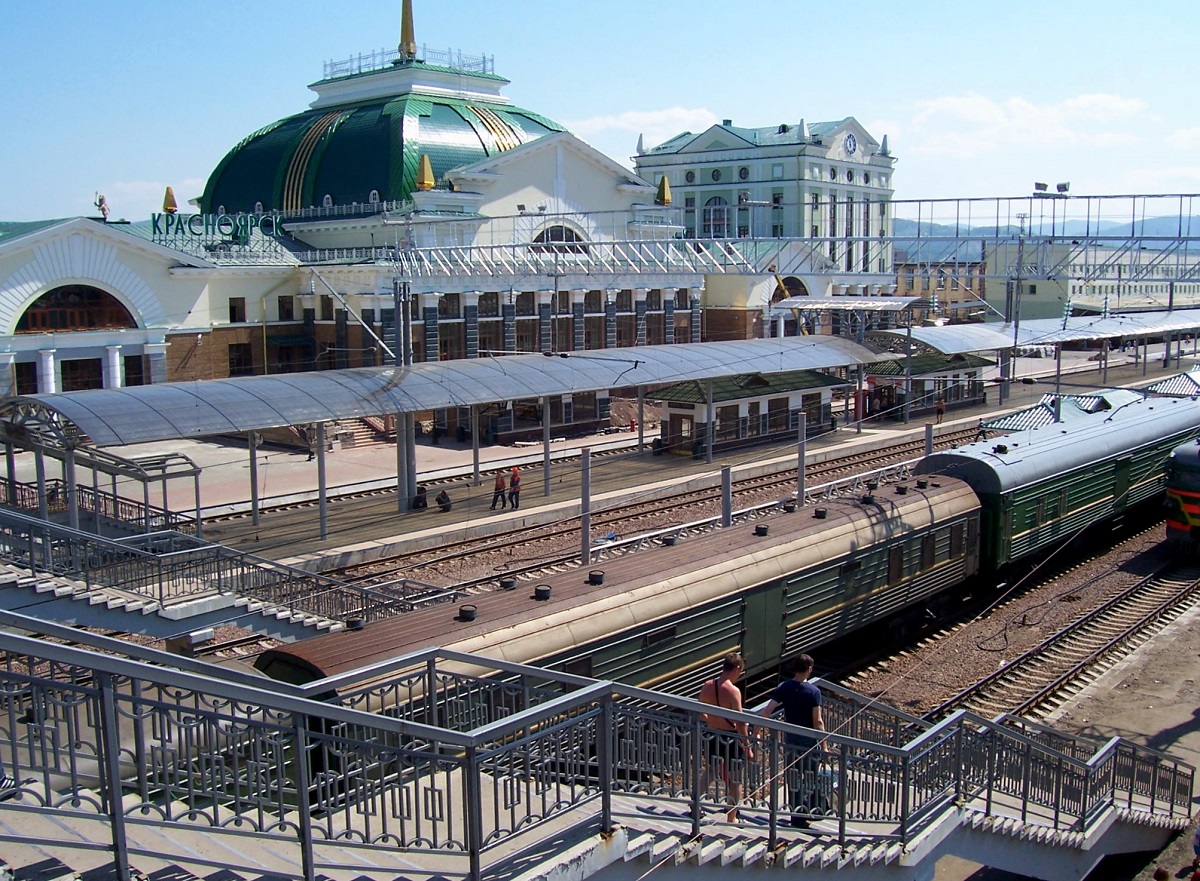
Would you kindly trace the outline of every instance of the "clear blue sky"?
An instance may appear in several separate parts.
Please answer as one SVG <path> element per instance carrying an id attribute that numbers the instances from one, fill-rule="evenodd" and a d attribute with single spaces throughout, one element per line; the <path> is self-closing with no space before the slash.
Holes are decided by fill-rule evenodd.
<path id="1" fill-rule="evenodd" d="M 894 181 L 897 199 L 1028 194 L 1033 180 L 1070 181 L 1074 194 L 1200 192 L 1200 124 L 1193 96 L 1197 79 L 1196 6 L 1182 2 L 934 2 L 926 0 L 840 4 L 802 0 L 696 0 L 563 2 L 559 0 L 414 0 L 418 44 L 494 56 L 497 72 L 512 81 L 505 91 L 514 103 L 547 115 L 622 163 L 633 153 L 640 132 L 650 146 L 684 130 L 698 131 L 725 117 L 747 127 L 856 117 L 877 139 L 886 134 L 899 161 Z M 397 44 L 401 0 L 253 0 L 247 3 L 128 0 L 0 0 L 4 135 L 0 140 L 0 220 L 32 220 L 93 213 L 94 192 L 104 192 L 116 218 L 143 219 L 160 207 L 164 185 L 172 184 L 181 202 L 200 193 L 207 176 L 229 149 L 254 130 L 307 107 L 324 61 Z"/>

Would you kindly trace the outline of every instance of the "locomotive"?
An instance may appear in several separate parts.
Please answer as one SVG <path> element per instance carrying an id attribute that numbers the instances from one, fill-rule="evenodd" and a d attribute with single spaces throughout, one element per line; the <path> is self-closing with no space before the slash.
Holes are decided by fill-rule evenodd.
<path id="1" fill-rule="evenodd" d="M 1165 502 L 1166 536 L 1172 550 L 1177 552 L 1194 551 L 1200 538 L 1200 441 L 1189 441 L 1172 450 L 1167 461 Z"/>
<path id="2" fill-rule="evenodd" d="M 269 677 L 300 684 L 364 668 L 430 645 L 690 695 L 726 652 L 741 650 L 748 678 L 771 675 L 782 660 L 933 604 L 979 577 L 1001 578 L 1005 569 L 1050 551 L 1094 524 L 1113 521 L 1163 493 L 1165 465 L 1171 450 L 1200 433 L 1200 405 L 1195 398 L 1156 398 L 924 457 L 909 478 L 854 496 L 775 514 L 750 526 L 736 526 L 608 560 L 601 578 L 582 569 L 551 576 L 531 590 L 498 590 L 471 599 L 471 615 L 461 614 L 451 603 L 428 607 L 351 632 L 334 633 L 268 650 L 255 665 Z"/>

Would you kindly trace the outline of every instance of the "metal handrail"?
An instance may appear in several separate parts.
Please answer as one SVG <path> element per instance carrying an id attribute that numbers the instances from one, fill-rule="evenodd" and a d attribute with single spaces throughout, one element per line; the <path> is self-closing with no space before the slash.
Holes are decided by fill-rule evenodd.
<path id="1" fill-rule="evenodd" d="M 194 597 L 215 594 L 233 594 L 260 600 L 296 613 L 344 621 L 352 617 L 370 621 L 391 617 L 411 608 L 421 598 L 441 589 L 411 579 L 381 588 L 355 585 L 220 545 L 206 543 L 191 536 L 165 532 L 123 540 L 113 540 L 7 510 L 0 510 L 0 558 L 31 570 L 80 580 L 90 589 L 120 590 L 165 605 Z"/>
<path id="2" fill-rule="evenodd" d="M 616 796 L 665 809 L 724 809 L 725 783 L 712 779 L 702 788 L 699 757 L 721 747 L 702 717 L 712 706 L 640 689 L 437 649 L 408 654 L 391 673 L 393 681 L 407 680 L 408 702 L 385 713 L 365 712 L 339 698 L 319 702 L 296 694 L 329 694 L 332 679 L 301 689 L 259 688 L 245 677 L 228 681 L 216 667 L 206 676 L 175 657 L 142 649 L 142 661 L 0 632 L 0 764 L 21 783 L 17 797 L 0 803 L 0 810 L 54 815 L 64 846 L 82 846 L 69 830 L 72 818 L 107 818 L 120 878 L 130 877 L 124 819 L 218 836 L 232 825 L 277 851 L 297 853 L 304 879 L 315 879 L 317 867 L 362 869 L 364 855 L 386 868 L 403 840 L 406 861 L 422 851 L 462 863 L 465 877 L 483 878 L 500 845 L 530 845 L 547 822 L 588 817 L 610 828 Z M 837 825 L 836 841 L 850 847 L 846 822 L 874 824 L 866 840 L 907 842 L 954 805 L 995 812 L 998 794 L 1030 824 L 1083 832 L 1109 807 L 1139 810 L 1183 824 L 1189 816 L 1193 768 L 1147 750 L 1135 775 L 1113 774 L 1112 762 L 1130 759 L 1136 748 L 1122 740 L 1103 745 L 1088 761 L 1053 750 L 1001 723 L 959 713 L 905 744 L 888 744 L 801 729 L 751 714 L 722 711 L 722 716 L 756 725 L 755 756 L 728 766 L 743 790 L 739 808 L 764 817 L 772 849 L 787 811 L 777 794 L 795 778 L 822 781 L 832 798 L 817 816 Z M 823 772 L 792 745 L 796 736 L 823 737 L 832 752 Z M 355 866 L 341 866 L 328 848 L 349 835 L 356 840 Z M 426 800 L 461 809 L 410 811 L 404 806 L 413 791 Z M 162 836 L 163 858 L 172 858 L 170 834 Z"/>

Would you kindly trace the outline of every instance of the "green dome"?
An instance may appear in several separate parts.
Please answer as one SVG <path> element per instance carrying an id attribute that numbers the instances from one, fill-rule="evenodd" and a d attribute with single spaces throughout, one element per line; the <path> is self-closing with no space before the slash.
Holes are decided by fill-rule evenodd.
<path id="1" fill-rule="evenodd" d="M 403 83 L 391 83 L 393 94 L 343 102 L 323 96 L 314 108 L 279 121 L 250 135 L 230 151 L 210 177 L 199 205 L 204 213 L 274 211 L 292 212 L 311 206 L 321 206 L 328 196 L 334 205 L 370 202 L 373 190 L 380 202 L 405 201 L 415 189 L 420 156 L 428 153 L 436 180 L 453 168 L 470 164 L 564 128 L 549 119 L 482 94 L 452 97 L 413 91 L 411 74 Z M 354 88 L 371 74 L 360 74 L 314 85 L 320 95 L 323 86 L 341 87 L 355 99 Z M 486 85 L 494 91 L 504 78 L 477 74 L 471 79 L 494 81 Z M 444 69 L 418 63 L 407 68 L 440 75 Z"/>

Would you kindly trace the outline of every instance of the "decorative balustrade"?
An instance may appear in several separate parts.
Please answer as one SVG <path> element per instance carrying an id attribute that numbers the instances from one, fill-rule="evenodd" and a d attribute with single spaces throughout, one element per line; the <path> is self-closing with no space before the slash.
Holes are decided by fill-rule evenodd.
<path id="1" fill-rule="evenodd" d="M 54 814 L 69 847 L 71 818 L 107 819 L 118 864 L 128 868 L 127 827 L 133 824 L 161 827 L 167 849 L 172 827 L 262 839 L 265 847 L 296 853 L 308 879 L 320 868 L 362 869 L 363 861 L 402 874 L 413 862 L 449 877 L 484 878 L 501 845 L 535 843 L 547 824 L 559 821 L 610 829 L 615 813 L 637 805 L 698 832 L 703 811 L 724 811 L 736 795 L 741 812 L 758 820 L 772 849 L 790 815 L 789 788 L 807 791 L 806 815 L 838 829 L 829 841 L 908 841 L 954 805 L 1013 816 L 1053 829 L 1082 832 L 1109 806 L 1168 817 L 1181 826 L 1189 816 L 1194 769 L 1154 751 L 1113 739 L 1088 756 L 1079 741 L 1073 755 L 1047 747 L 1045 733 L 959 713 L 905 741 L 900 732 L 921 728 L 903 713 L 887 724 L 888 711 L 834 689 L 841 711 L 877 717 L 862 727 L 888 732 L 884 744 L 831 732 L 826 762 L 810 761 L 794 738 L 805 730 L 746 714 L 725 714 L 757 725 L 758 733 L 727 756 L 728 775 L 705 774 L 704 761 L 725 749 L 701 720 L 703 705 L 657 693 L 434 649 L 390 661 L 373 669 L 300 687 L 277 683 L 260 689 L 245 675 L 197 674 L 202 665 L 138 648 L 131 659 L 0 632 L 0 763 L 23 785 L 0 809 Z M 353 842 L 355 864 L 339 863 L 338 845 Z"/>

